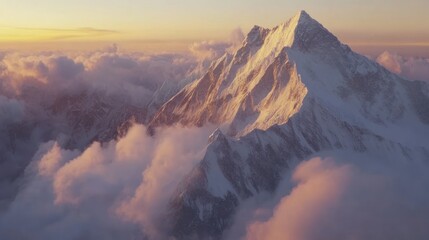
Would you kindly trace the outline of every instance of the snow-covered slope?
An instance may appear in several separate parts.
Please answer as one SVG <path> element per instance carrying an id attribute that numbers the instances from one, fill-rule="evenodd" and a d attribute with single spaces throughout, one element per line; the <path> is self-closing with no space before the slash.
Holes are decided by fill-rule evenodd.
<path id="1" fill-rule="evenodd" d="M 170 216 L 172 231 L 178 238 L 187 239 L 192 236 L 199 238 L 210 236 L 217 238 L 229 225 L 236 208 L 242 201 L 263 191 L 273 191 L 290 165 L 321 151 L 343 149 L 366 153 L 385 159 L 429 159 L 429 86 L 422 82 L 413 82 L 404 80 L 363 56 L 355 53 L 306 13 L 302 11 L 286 23 L 272 29 L 254 27 L 248 35 L 241 48 L 233 54 L 227 54 L 213 64 L 205 76 L 187 86 L 166 103 L 155 116 L 151 123 L 152 127 L 167 124 L 179 123 L 199 126 L 209 122 L 228 125 L 227 132 L 216 131 L 210 139 L 210 143 L 204 159 L 182 182 L 171 202 Z"/>
<path id="2" fill-rule="evenodd" d="M 307 92 L 307 88 L 302 82 L 297 68 L 295 59 L 291 59 L 289 52 L 295 49 L 299 49 L 323 54 L 323 50 L 338 48 L 348 48 L 341 45 L 335 37 L 304 12 L 301 12 L 287 22 L 270 30 L 256 26 L 250 31 L 241 48 L 233 54 L 226 54 L 212 65 L 206 75 L 198 81 L 190 84 L 169 101 L 156 115 L 151 124 L 155 126 L 180 122 L 186 125 L 201 125 L 207 122 L 230 124 L 230 135 L 239 132 L 245 133 L 255 128 L 265 129 L 272 125 L 286 122 L 292 115 L 298 111 Z"/>

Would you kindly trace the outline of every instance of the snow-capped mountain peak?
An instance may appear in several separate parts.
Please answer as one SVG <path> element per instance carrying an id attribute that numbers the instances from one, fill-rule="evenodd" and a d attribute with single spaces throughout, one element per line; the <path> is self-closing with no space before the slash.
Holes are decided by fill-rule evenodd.
<path id="1" fill-rule="evenodd" d="M 339 40 L 303 10 L 288 21 L 272 29 L 268 29 L 256 26 L 249 32 L 241 47 L 234 53 L 225 55 L 213 64 L 206 75 L 186 87 L 162 107 L 150 125 L 154 126 L 179 122 L 186 125 L 201 125 L 206 122 L 230 124 L 229 135 L 244 134 L 256 128 L 267 129 L 270 125 L 283 123 L 298 110 L 306 94 L 307 90 L 300 77 L 293 54 L 293 51 L 319 53 L 321 56 L 334 49 L 338 52 L 346 49 Z"/>
<path id="2" fill-rule="evenodd" d="M 284 23 L 277 26 L 272 29 L 268 29 L 258 26 L 254 26 L 247 36 L 245 41 L 245 45 L 261 45 L 263 42 L 267 50 L 273 50 L 277 53 L 284 47 L 298 48 L 302 50 L 309 50 L 313 47 L 328 47 L 339 46 L 341 45 L 337 38 L 332 34 L 317 21 L 311 17 L 306 11 L 300 11 L 292 18 Z"/>
<path id="3" fill-rule="evenodd" d="M 429 154 L 428 136 L 429 130 L 429 88 L 426 83 L 406 81 L 374 62 L 354 52 L 303 10 L 288 21 L 271 29 L 255 26 L 248 34 L 241 47 L 234 53 L 225 55 L 214 63 L 202 78 L 188 85 L 165 104 L 155 116 L 151 123 L 151 127 L 178 123 L 201 126 L 209 122 L 221 126 L 225 134 L 218 130 L 210 137 L 206 154 L 200 163 L 186 178 L 172 201 L 171 210 L 173 222 L 172 231 L 180 239 L 187 239 L 191 233 L 202 237 L 217 236 L 227 227 L 239 202 L 264 191 L 274 191 L 285 170 L 291 165 L 321 151 L 344 150 L 370 153 L 388 158 L 425 159 Z"/>
<path id="4" fill-rule="evenodd" d="M 262 44 L 264 39 L 266 35 L 269 31 L 270 30 L 256 25 L 250 30 L 250 31 L 245 39 L 244 44 L 246 46 L 254 45 L 258 45 Z"/>
<path id="5" fill-rule="evenodd" d="M 208 122 L 229 125 L 229 130 L 224 133 L 228 135 L 242 136 L 256 129 L 265 130 L 276 124 L 284 124 L 296 113 L 300 111 L 305 99 L 313 98 L 331 108 L 341 109 L 344 115 L 351 116 L 358 112 L 367 119 L 377 124 L 387 122 L 405 120 L 405 118 L 416 118 L 416 113 L 411 111 L 405 112 L 406 105 L 414 105 L 408 99 L 406 91 L 391 79 L 399 78 L 377 64 L 362 56 L 353 52 L 348 46 L 344 45 L 331 33 L 318 22 L 309 16 L 305 11 L 301 11 L 288 21 L 272 29 L 267 29 L 256 26 L 250 31 L 241 48 L 232 54 L 227 54 L 215 62 L 203 77 L 187 86 L 165 104 L 155 116 L 150 125 L 154 126 L 178 123 L 200 126 Z"/>
<path id="6" fill-rule="evenodd" d="M 341 46 L 341 44 L 336 37 L 325 28 L 317 21 L 314 19 L 304 11 L 300 11 L 295 17 L 291 19 L 290 28 L 294 29 L 294 33 L 293 42 L 290 47 L 295 47 L 305 51 L 309 51 L 315 48 L 332 48 Z"/>

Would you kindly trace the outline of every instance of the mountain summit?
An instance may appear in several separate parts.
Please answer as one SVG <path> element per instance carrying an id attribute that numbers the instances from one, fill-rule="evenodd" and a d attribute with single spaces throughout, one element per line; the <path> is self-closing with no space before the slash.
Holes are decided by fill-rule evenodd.
<path id="1" fill-rule="evenodd" d="M 284 124 L 301 109 L 305 99 L 320 97 L 320 102 L 337 107 L 344 105 L 346 112 L 350 112 L 351 107 L 344 104 L 348 101 L 356 112 L 361 112 L 368 119 L 380 121 L 391 120 L 404 116 L 405 102 L 401 102 L 403 98 L 407 99 L 406 92 L 397 88 L 398 82 L 391 80 L 399 78 L 366 58 L 351 51 L 349 47 L 340 43 L 337 38 L 303 10 L 288 21 L 272 29 L 267 29 L 256 26 L 250 31 L 243 43 L 242 47 L 232 54 L 228 53 L 213 63 L 206 74 L 200 79 L 187 86 L 161 107 L 149 126 L 170 125 L 179 122 L 184 125 L 201 126 L 208 122 L 216 124 L 225 124 L 229 126 L 226 133 L 232 136 L 242 136 L 256 129 L 265 130 L 276 124 Z"/>
<path id="2" fill-rule="evenodd" d="M 339 46 L 340 44 L 337 38 L 333 35 L 318 22 L 304 11 L 300 11 L 292 18 L 286 22 L 272 29 L 266 29 L 258 26 L 254 26 L 247 36 L 245 41 L 245 45 L 256 45 L 264 43 L 269 48 L 273 48 L 278 51 L 285 47 L 297 48 L 303 50 L 309 50 L 315 47 L 320 48 L 330 46 Z"/>
<path id="3" fill-rule="evenodd" d="M 206 154 L 200 163 L 182 182 L 171 202 L 170 211 L 171 231 L 178 239 L 188 239 L 192 235 L 199 239 L 210 237 L 218 238 L 231 223 L 235 210 L 241 202 L 263 192 L 273 192 L 291 165 L 319 152 L 344 150 L 381 156 L 390 159 L 426 159 L 429 155 L 429 86 L 422 82 L 406 81 L 374 62 L 354 52 L 305 12 L 301 11 L 287 22 L 271 29 L 255 26 L 248 34 L 241 47 L 235 53 L 228 53 L 213 63 L 206 74 L 200 79 L 188 85 L 162 106 L 150 123 L 151 127 L 175 124 L 201 126 L 209 122 L 223 127 L 211 137 Z"/>
<path id="4" fill-rule="evenodd" d="M 227 53 L 212 65 L 206 75 L 199 80 L 189 85 L 164 105 L 156 115 L 151 124 L 153 126 L 178 122 L 187 125 L 195 125 L 200 126 L 207 122 L 231 124 L 229 134 L 246 133 L 256 128 L 264 129 L 276 123 L 284 123 L 298 109 L 306 93 L 306 89 L 301 82 L 295 63 L 291 57 L 290 52 L 299 51 L 325 54 L 333 50 L 341 51 L 346 48 L 332 34 L 305 12 L 301 11 L 295 17 L 271 30 L 256 26 L 250 31 L 243 43 L 242 47 L 232 54 Z"/>

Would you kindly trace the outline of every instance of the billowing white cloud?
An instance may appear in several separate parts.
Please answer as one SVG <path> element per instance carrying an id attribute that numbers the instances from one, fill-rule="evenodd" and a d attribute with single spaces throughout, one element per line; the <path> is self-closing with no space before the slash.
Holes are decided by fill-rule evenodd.
<path id="1" fill-rule="evenodd" d="M 85 181 L 89 178 L 102 179 L 95 173 L 90 176 L 91 169 L 97 169 L 100 173 L 113 171 L 113 168 L 103 167 L 109 159 L 117 158 L 107 156 L 96 158 L 91 157 L 105 154 L 121 144 L 111 143 L 112 147 L 104 148 L 110 144 L 94 143 L 88 150 L 82 151 L 94 141 L 100 139 L 107 141 L 116 137 L 115 132 L 119 127 L 123 134 L 129 120 L 135 116 L 141 123 L 149 112 L 153 112 L 183 85 L 199 77 L 205 69 L 199 64 L 200 60 L 190 54 L 150 54 L 121 52 L 116 44 L 103 49 L 91 52 L 39 52 L 35 53 L 5 52 L 0 53 L 0 211 L 4 210 L 21 190 L 22 181 L 25 169 L 32 160 L 40 144 L 50 140 L 57 141 L 57 148 L 52 147 L 52 151 L 48 154 L 37 172 L 39 176 L 33 183 L 41 187 L 41 178 L 54 188 L 48 191 L 41 191 L 40 197 L 48 197 L 45 204 L 41 203 L 36 207 L 47 208 L 61 205 L 86 204 L 88 198 L 85 194 L 99 188 L 101 191 L 114 190 L 123 186 L 100 180 L 95 180 L 85 188 L 80 188 L 74 170 L 78 169 L 84 171 L 81 181 Z M 62 152 L 60 146 L 71 148 L 78 148 L 84 153 L 65 168 L 63 160 L 58 160 Z M 141 178 L 141 170 L 135 177 L 128 188 L 137 187 Z M 61 207 L 51 211 L 63 217 L 66 207 Z M 13 213 L 13 206 L 9 212 L 17 219 L 28 216 Z M 76 216 L 68 219 L 76 219 L 77 225 L 85 223 Z M 112 212 L 101 204 L 98 209 L 108 212 Z M 32 191 L 26 193 L 20 193 L 14 204 L 18 204 L 20 197 Z M 48 210 L 46 215 L 40 215 L 41 219 L 50 217 Z M 136 152 L 139 158 L 147 158 L 140 152 Z M 29 225 L 36 221 L 29 216 Z M 93 217 L 86 215 L 88 221 Z M 134 133 L 130 132 L 128 139 Z M 86 161 L 85 156 L 90 159 Z"/>
<path id="2" fill-rule="evenodd" d="M 226 49 L 230 47 L 231 46 L 230 44 L 226 42 L 212 41 L 204 41 L 200 42 L 195 42 L 195 43 L 191 45 L 190 50 L 195 56 L 201 59 L 214 60 L 220 57 L 225 53 Z"/>
<path id="3" fill-rule="evenodd" d="M 376 61 L 383 66 L 393 72 L 411 80 L 429 81 L 429 58 L 409 57 L 404 57 L 397 54 L 391 53 L 386 51 L 377 57 Z"/>
<path id="4" fill-rule="evenodd" d="M 144 170 L 141 183 L 135 191 L 132 197 L 122 203 L 118 209 L 118 214 L 129 221 L 139 223 L 151 239 L 166 239 L 166 230 L 164 225 L 167 207 L 168 202 L 176 189 L 178 184 L 203 157 L 207 143 L 208 136 L 213 128 L 195 128 L 183 129 L 175 127 L 170 129 L 162 129 L 156 136 L 161 140 L 156 142 L 156 147 L 151 158 L 150 166 Z"/>
<path id="5" fill-rule="evenodd" d="M 84 91 L 102 92 L 107 94 L 131 98 L 132 104 L 141 103 L 147 103 L 155 92 L 164 84 L 169 84 L 174 92 L 174 86 L 181 86 L 200 76 L 205 69 L 198 65 L 200 60 L 191 55 L 181 54 L 166 54 L 148 55 L 137 53 L 124 53 L 118 52 L 118 47 L 114 45 L 104 51 L 65 55 L 56 53 L 42 53 L 27 55 L 16 53 L 8 53 L 0 62 L 0 92 L 6 93 L 11 96 L 17 96 L 40 95 L 51 96 L 63 91 L 78 93 Z"/>
<path id="6" fill-rule="evenodd" d="M 429 182 L 429 177 L 426 173 L 429 169 L 427 163 L 384 161 L 373 161 L 355 158 L 349 155 L 353 160 L 347 161 L 316 157 L 299 165 L 292 174 L 280 187 L 276 196 L 271 196 L 264 204 L 252 202 L 251 207 L 245 205 L 242 210 L 249 211 L 247 219 L 237 217 L 236 227 L 242 228 L 241 239 L 252 240 L 285 239 L 303 240 L 354 239 L 358 240 L 369 239 L 425 239 L 429 234 L 429 230 L 425 227 L 429 219 L 429 207 L 426 203 L 429 199 L 429 193 L 425 190 Z M 239 230 L 235 229 L 235 235 L 227 239 L 238 239 Z M 273 198 L 278 200 L 276 204 L 269 203 Z"/>
<path id="7" fill-rule="evenodd" d="M 245 36 L 241 28 L 237 28 L 232 31 L 231 32 L 229 37 L 229 41 L 231 44 L 231 49 L 229 50 L 233 51 L 237 49 L 237 48 L 241 46 L 245 38 Z"/>
<path id="8" fill-rule="evenodd" d="M 226 41 L 213 41 L 215 40 L 197 42 L 193 43 L 189 48 L 192 54 L 193 54 L 199 59 L 203 61 L 211 61 L 215 60 L 223 55 L 227 52 L 230 52 L 237 49 L 242 43 L 244 39 L 244 35 L 241 29 L 237 28 L 232 31 L 228 40 Z"/>
<path id="9" fill-rule="evenodd" d="M 196 128 L 171 127 L 158 130 L 155 137 L 147 136 L 144 125 L 134 124 L 123 138 L 104 143 L 94 142 L 77 151 L 61 147 L 63 135 L 79 133 L 71 127 L 83 125 L 80 133 L 91 140 L 92 136 L 86 129 L 87 125 L 107 122 L 103 114 L 93 115 L 95 109 L 108 112 L 109 102 L 92 106 L 93 100 L 108 99 L 123 108 L 122 102 L 134 106 L 145 106 L 160 89 L 167 92 L 156 96 L 160 104 L 184 84 L 200 76 L 208 63 L 241 44 L 244 36 L 238 28 L 232 33 L 229 42 L 209 41 L 192 44 L 191 54 L 163 54 L 151 55 L 121 52 L 116 44 L 95 52 L 61 54 L 48 52 L 35 54 L 1 53 L 0 62 L 0 236 L 9 239 L 139 239 L 144 235 L 150 239 L 167 239 L 163 222 L 169 199 L 180 181 L 202 157 L 212 127 Z M 426 189 L 429 184 L 428 166 L 418 163 L 394 163 L 374 165 L 368 160 L 341 160 L 315 158 L 298 166 L 290 177 L 285 180 L 274 195 L 262 194 L 244 203 L 233 227 L 227 234 L 227 239 L 413 239 L 424 239 L 429 233 L 424 226 L 429 220 L 428 194 Z M 427 80 L 428 59 L 406 58 L 386 53 L 377 60 L 389 69 L 411 79 Z M 65 92 L 65 96 L 54 109 L 60 116 L 65 107 L 72 107 L 68 118 L 54 118 L 51 105 L 43 106 Z M 85 115 L 84 121 L 96 119 L 95 123 L 81 122 Z"/>
<path id="10" fill-rule="evenodd" d="M 2 91 L 13 91 L 18 94 L 22 93 L 23 88 L 35 88 L 33 87 L 45 88 L 49 85 L 56 88 L 65 87 L 66 85 L 75 84 L 69 81 L 76 79 L 74 78 L 84 71 L 84 66 L 80 63 L 76 62 L 67 56 L 42 53 L 38 55 L 23 55 L 16 53 L 12 53 L 6 55 L 2 60 L 0 64 L 3 68 L 0 73 L 0 77 L 2 80 Z"/>
<path id="11" fill-rule="evenodd" d="M 0 215 L 0 235 L 9 239 L 129 239 L 141 238 L 143 234 L 152 239 L 165 239 L 162 221 L 170 197 L 179 182 L 202 157 L 211 128 L 189 128 L 175 127 L 160 129 L 155 137 L 148 136 L 145 126 L 135 124 L 124 138 L 104 144 L 94 143 L 82 152 L 61 149 L 57 143 L 51 142 L 42 145 L 35 157 L 41 160 L 35 160 L 26 170 L 26 184 L 6 211 Z"/>

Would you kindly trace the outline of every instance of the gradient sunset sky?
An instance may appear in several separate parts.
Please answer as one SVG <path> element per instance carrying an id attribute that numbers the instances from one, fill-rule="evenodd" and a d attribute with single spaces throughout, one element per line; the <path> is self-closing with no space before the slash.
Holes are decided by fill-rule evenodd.
<path id="1" fill-rule="evenodd" d="M 76 46 L 91 46 L 99 42 L 115 42 L 123 45 L 156 44 L 160 47 L 169 45 L 170 49 L 181 48 L 189 42 L 201 40 L 225 40 L 232 30 L 239 27 L 246 33 L 253 25 L 272 27 L 287 20 L 300 10 L 305 10 L 346 43 L 358 47 L 414 47 L 429 48 L 429 19 L 428 14 L 429 0 L 371 0 L 316 0 L 298 1 L 276 0 L 218 0 L 214 1 L 194 0 L 76 0 L 72 1 L 58 0 L 0 0 L 0 48 L 25 46 L 30 47 L 37 45 L 47 47 L 67 45 L 71 42 Z"/>

